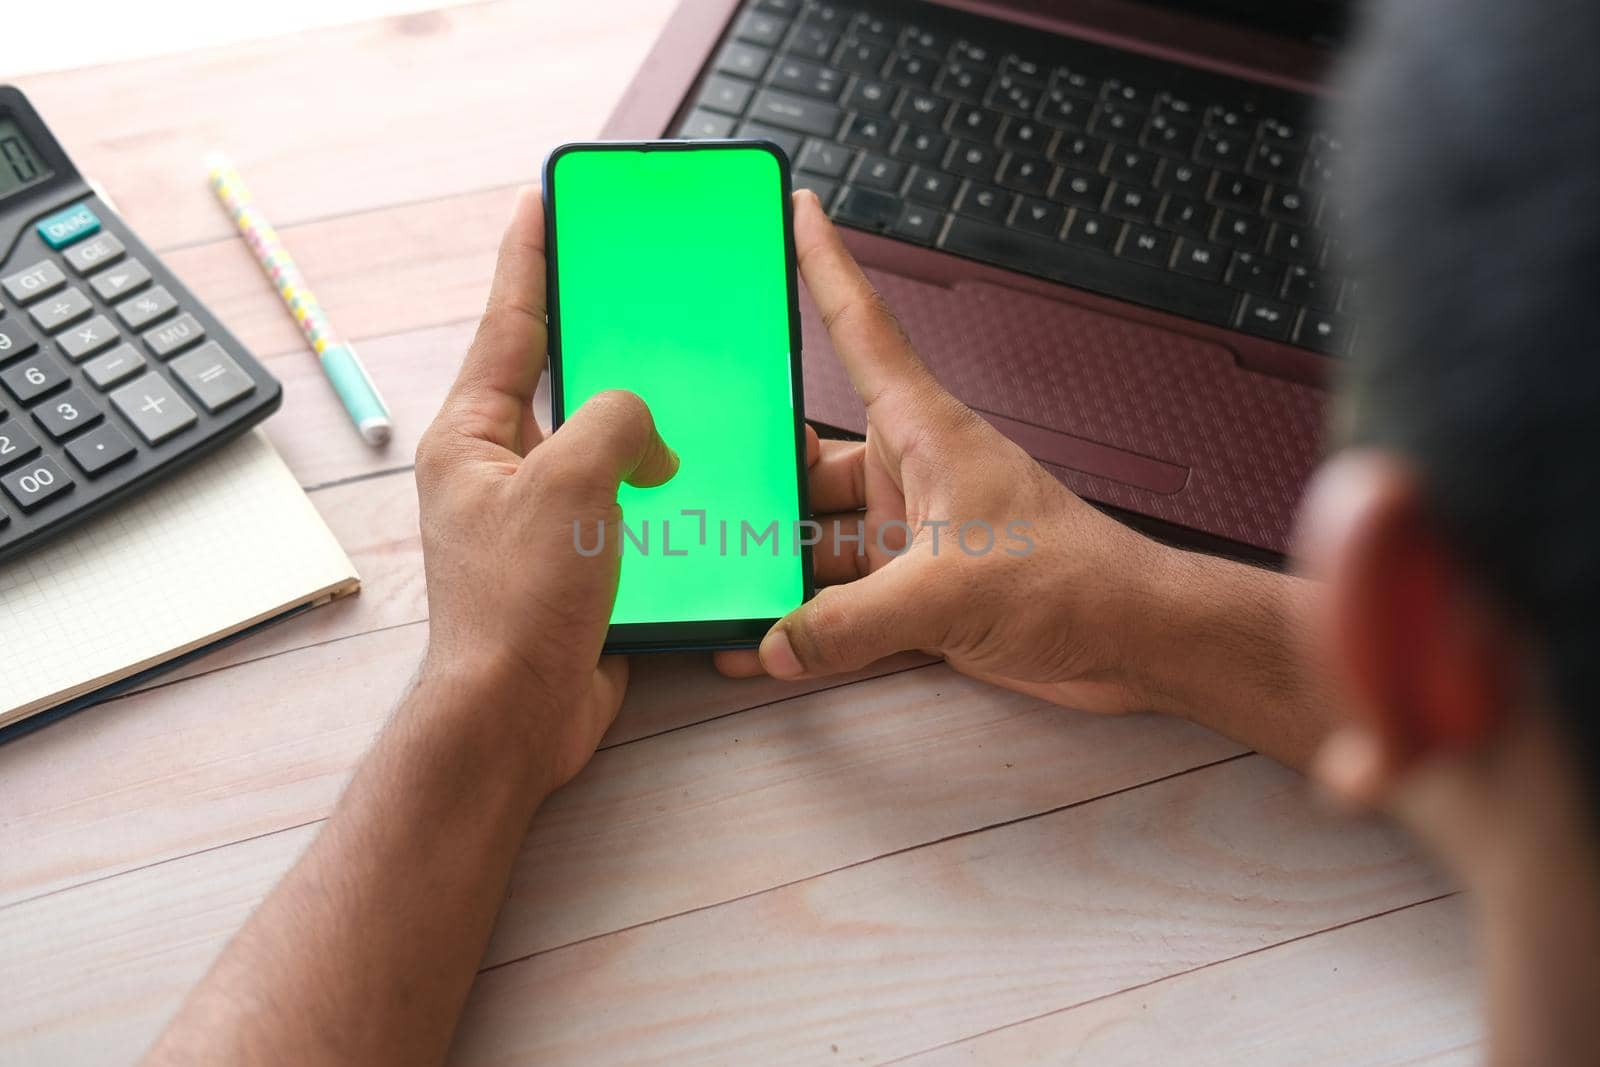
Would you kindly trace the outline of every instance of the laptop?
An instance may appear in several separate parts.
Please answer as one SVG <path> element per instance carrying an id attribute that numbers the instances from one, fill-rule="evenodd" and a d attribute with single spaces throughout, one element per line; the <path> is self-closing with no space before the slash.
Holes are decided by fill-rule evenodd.
<path id="1" fill-rule="evenodd" d="M 1358 331 L 1360 287 L 1351 279 L 1323 192 L 1339 166 L 1340 144 L 1317 127 L 1317 93 L 1350 11 L 1343 0 L 1253 3 L 1236 0 L 684 0 L 607 124 L 608 138 L 767 137 L 789 153 L 796 185 L 813 189 L 939 379 L 1078 493 L 1137 526 L 1180 541 L 1269 562 L 1285 552 L 1294 510 L 1319 455 L 1330 379 Z M 864 433 L 865 419 L 812 308 L 804 314 L 804 378 L 807 419 L 845 432 Z"/>

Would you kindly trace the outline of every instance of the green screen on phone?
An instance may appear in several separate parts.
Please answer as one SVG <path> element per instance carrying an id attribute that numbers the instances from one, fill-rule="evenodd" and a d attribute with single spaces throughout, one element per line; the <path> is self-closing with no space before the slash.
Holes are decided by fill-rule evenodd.
<path id="1" fill-rule="evenodd" d="M 804 599 L 809 572 L 800 529 L 804 438 L 798 407 L 798 346 L 786 169 L 772 148 L 749 145 L 660 146 L 567 146 L 553 153 L 545 171 L 551 253 L 549 302 L 555 413 L 559 422 L 603 389 L 628 389 L 646 400 L 662 436 L 682 459 L 675 478 L 656 488 L 622 487 L 621 572 L 610 641 L 648 634 L 659 646 L 750 642 Z M 579 530 L 574 547 L 593 549 L 598 531 Z M 658 624 L 724 623 L 742 620 L 752 625 L 663 628 Z"/>

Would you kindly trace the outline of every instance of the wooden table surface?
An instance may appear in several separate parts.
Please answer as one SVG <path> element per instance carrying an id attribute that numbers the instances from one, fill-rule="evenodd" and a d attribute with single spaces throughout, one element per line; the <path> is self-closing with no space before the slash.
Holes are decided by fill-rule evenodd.
<path id="1" fill-rule="evenodd" d="M 459 1063 L 1456 1063 L 1476 1060 L 1481 1036 L 1461 899 L 1394 829 L 1325 812 L 1297 776 L 1202 729 L 1150 717 L 1090 718 L 977 684 L 915 656 L 887 662 L 850 681 L 800 685 L 720 680 L 701 656 L 639 660 L 629 701 L 591 766 L 537 816 L 453 1053 Z M 25 78 L 20 82 L 84 170 L 106 185 L 128 220 L 286 383 L 286 403 L 268 431 L 364 575 L 362 595 L 278 626 L 119 699 L 0 748 L 0 1064 L 126 1064 L 147 1044 L 217 951 L 308 842 L 412 673 L 427 632 L 410 459 L 472 332 L 516 185 L 531 180 L 551 144 L 594 134 L 667 15 L 672 0 L 487 3 L 144 61 Z M 201 158 L 213 146 L 229 149 L 342 329 L 357 341 L 392 404 L 399 439 L 380 452 L 359 442 L 290 320 L 204 186 Z"/>

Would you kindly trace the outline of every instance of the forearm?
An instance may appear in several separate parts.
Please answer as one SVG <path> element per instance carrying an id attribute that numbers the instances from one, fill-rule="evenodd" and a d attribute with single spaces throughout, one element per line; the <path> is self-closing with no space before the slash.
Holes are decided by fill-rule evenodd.
<path id="1" fill-rule="evenodd" d="M 1153 708 L 1196 721 L 1296 769 L 1305 769 L 1322 741 L 1335 727 L 1335 702 L 1306 635 L 1315 586 L 1306 580 L 1193 553 L 1162 549 L 1157 564 L 1141 576 L 1141 589 L 1131 621 L 1130 670 L 1137 679 L 1135 686 Z"/>
<path id="2" fill-rule="evenodd" d="M 493 688 L 459 677 L 425 673 L 383 732 L 310 848 L 224 951 L 150 1054 L 150 1063 L 349 1063 L 421 1064 L 441 1061 L 501 903 L 518 845 L 545 790 L 533 778 L 528 744 L 517 728 L 518 712 L 485 695 Z"/>

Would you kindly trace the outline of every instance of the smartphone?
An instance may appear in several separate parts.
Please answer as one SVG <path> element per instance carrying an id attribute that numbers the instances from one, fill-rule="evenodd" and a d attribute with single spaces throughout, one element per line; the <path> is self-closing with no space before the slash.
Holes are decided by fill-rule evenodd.
<path id="1" fill-rule="evenodd" d="M 606 644 L 607 651 L 656 651 L 754 646 L 776 620 L 803 602 L 812 589 L 801 371 L 801 341 L 788 160 L 777 145 L 748 141 L 574 143 L 557 147 L 545 161 L 543 193 L 546 213 L 547 303 L 553 419 L 556 426 L 598 391 L 625 388 L 646 400 L 662 436 L 681 458 L 680 470 L 666 485 L 650 488 L 621 487 L 620 579 Z M 599 546 L 600 529 L 573 529 L 573 551 L 592 554 Z"/>

